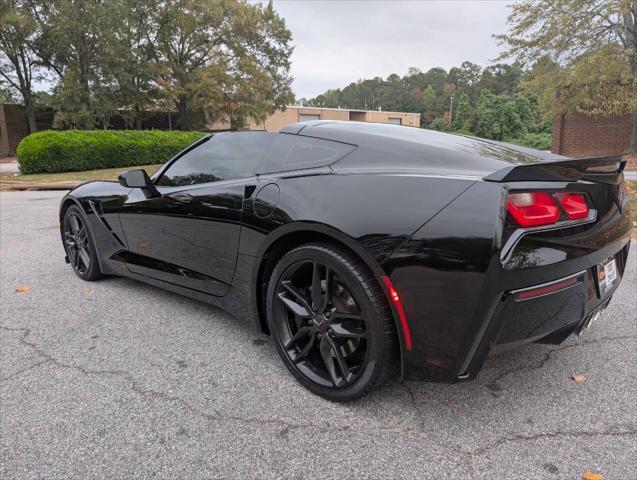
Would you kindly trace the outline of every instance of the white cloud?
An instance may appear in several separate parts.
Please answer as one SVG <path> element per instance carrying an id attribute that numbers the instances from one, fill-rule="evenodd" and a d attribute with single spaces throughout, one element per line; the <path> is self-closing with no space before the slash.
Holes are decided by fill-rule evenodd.
<path id="1" fill-rule="evenodd" d="M 293 34 L 295 49 L 292 59 L 292 74 L 295 78 L 293 88 L 298 98 L 302 97 L 311 98 L 329 88 L 340 88 L 360 78 L 385 77 L 392 73 L 405 74 L 410 66 L 424 70 L 439 66 L 447 69 L 468 60 L 485 66 L 500 53 L 492 34 L 503 33 L 510 1 L 351 1 L 275 0 L 274 7 L 286 21 Z"/>

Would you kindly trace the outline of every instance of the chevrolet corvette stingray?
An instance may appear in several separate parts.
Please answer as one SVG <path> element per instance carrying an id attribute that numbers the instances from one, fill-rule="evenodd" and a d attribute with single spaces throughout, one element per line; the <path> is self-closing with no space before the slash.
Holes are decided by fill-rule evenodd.
<path id="1" fill-rule="evenodd" d="M 308 390 L 333 400 L 352 400 L 396 377 L 449 383 L 474 378 L 490 353 L 530 342 L 558 344 L 571 334 L 581 332 L 607 306 L 622 277 L 628 254 L 631 224 L 623 178 L 624 161 L 619 157 L 571 159 L 503 143 L 409 127 L 353 122 L 317 121 L 288 125 L 277 133 L 257 131 L 229 132 L 206 136 L 166 163 L 151 177 L 143 170 L 131 170 L 120 175 L 118 182 L 97 181 L 81 185 L 63 198 L 59 215 L 66 260 L 81 279 L 95 280 L 105 275 L 125 276 L 216 305 L 271 336 L 285 366 Z"/>

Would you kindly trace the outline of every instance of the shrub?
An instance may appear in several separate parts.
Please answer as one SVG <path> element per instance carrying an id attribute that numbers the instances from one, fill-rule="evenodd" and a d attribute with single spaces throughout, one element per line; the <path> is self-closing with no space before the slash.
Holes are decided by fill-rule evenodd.
<path id="1" fill-rule="evenodd" d="M 540 150 L 551 150 L 552 134 L 550 133 L 527 133 L 516 137 L 510 138 L 505 139 L 507 142 Z"/>
<path id="2" fill-rule="evenodd" d="M 23 139 L 17 147 L 17 153 L 21 174 L 91 170 L 95 169 L 125 167 L 150 164 L 163 163 L 183 149 L 206 134 L 202 132 L 101 130 L 91 131 L 53 131 L 49 130 L 32 134 Z"/>

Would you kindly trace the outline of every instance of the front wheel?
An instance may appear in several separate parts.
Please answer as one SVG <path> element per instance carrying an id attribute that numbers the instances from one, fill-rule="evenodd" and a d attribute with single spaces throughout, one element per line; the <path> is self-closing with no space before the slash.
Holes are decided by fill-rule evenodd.
<path id="1" fill-rule="evenodd" d="M 267 313 L 270 330 L 282 360 L 294 376 L 309 390 L 331 400 L 342 401 L 353 400 L 384 384 L 396 374 L 399 367 L 397 337 L 391 310 L 383 292 L 369 268 L 346 250 L 327 244 L 307 244 L 286 253 L 274 269 L 269 283 L 267 297 Z"/>
<path id="2" fill-rule="evenodd" d="M 89 281 L 96 280 L 102 276 L 98 261 L 97 254 L 89 228 L 80 209 L 76 206 L 71 206 L 66 212 L 63 221 L 63 231 L 65 252 L 70 263 L 75 273 L 79 278 Z"/>

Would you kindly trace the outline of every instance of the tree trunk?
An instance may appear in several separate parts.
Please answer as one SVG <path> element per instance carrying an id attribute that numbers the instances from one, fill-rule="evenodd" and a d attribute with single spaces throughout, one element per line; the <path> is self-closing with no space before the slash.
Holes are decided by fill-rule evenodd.
<path id="1" fill-rule="evenodd" d="M 138 114 L 135 120 L 135 127 L 137 130 L 141 130 L 142 128 L 142 119 L 140 114 Z"/>
<path id="2" fill-rule="evenodd" d="M 23 97 L 25 105 L 25 112 L 27 119 L 29 133 L 33 133 L 37 132 L 37 125 L 33 103 L 32 99 L 30 94 L 24 94 L 23 92 Z"/>

